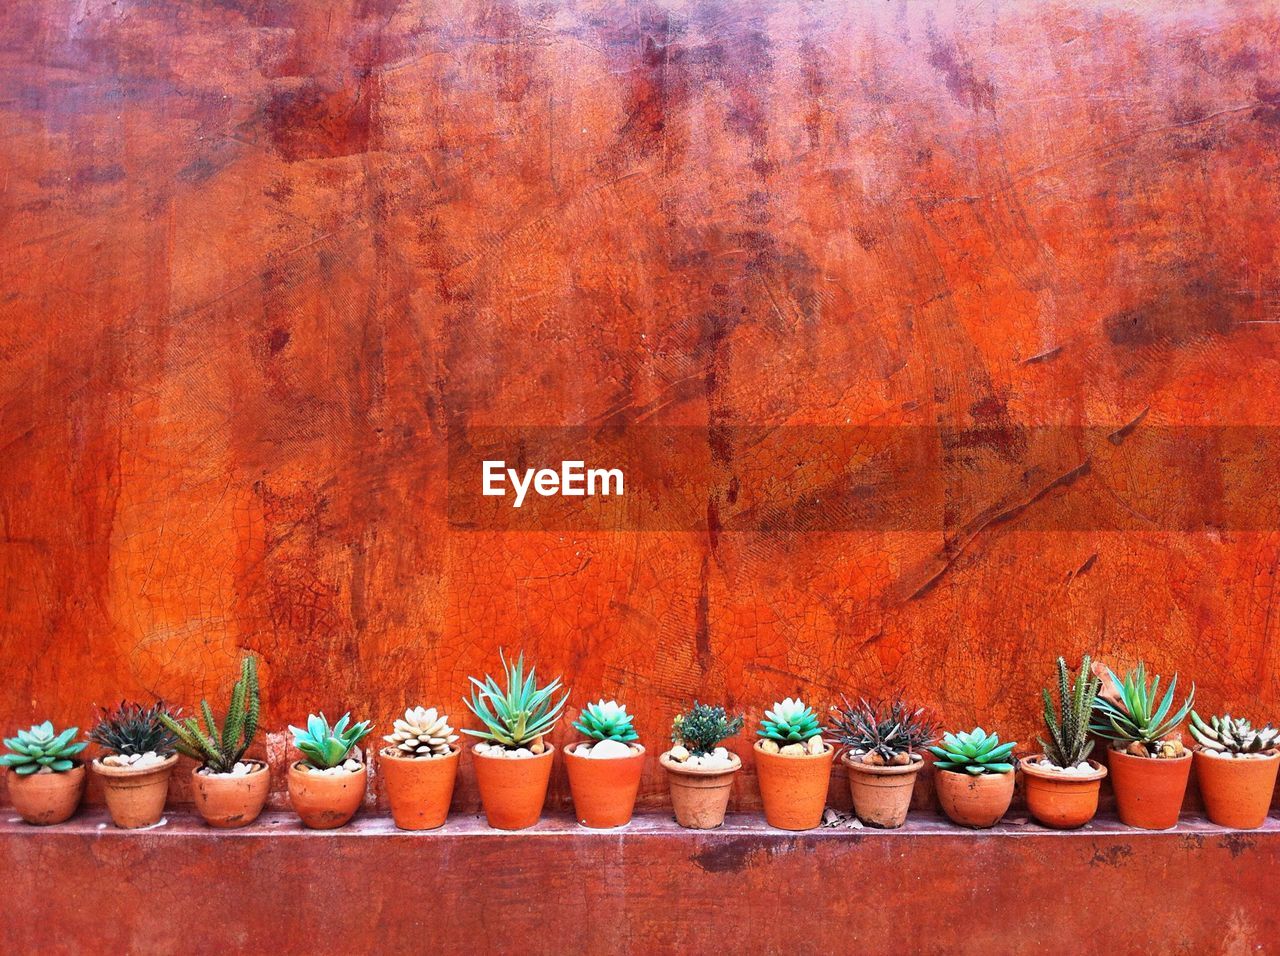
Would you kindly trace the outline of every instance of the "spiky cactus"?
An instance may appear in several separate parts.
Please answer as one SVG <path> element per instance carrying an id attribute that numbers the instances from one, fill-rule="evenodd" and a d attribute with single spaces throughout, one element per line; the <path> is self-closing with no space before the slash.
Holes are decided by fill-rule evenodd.
<path id="1" fill-rule="evenodd" d="M 624 706 L 613 700 L 606 701 L 601 700 L 593 704 L 587 704 L 582 710 L 578 719 L 573 726 L 586 737 L 596 740 L 613 740 L 624 743 L 637 740 L 638 735 L 633 726 L 633 720 Z"/>
<path id="2" fill-rule="evenodd" d="M 1268 726 L 1255 730 L 1247 719 L 1233 718 L 1229 715 L 1212 716 L 1207 723 L 1193 710 L 1189 726 L 1190 733 L 1198 743 L 1207 750 L 1219 753 L 1236 754 L 1261 753 L 1275 748 L 1280 740 L 1280 730 Z"/>
<path id="3" fill-rule="evenodd" d="M 776 702 L 770 710 L 766 710 L 758 735 L 764 738 L 774 740 L 781 744 L 806 743 L 815 736 L 820 736 L 821 730 L 817 714 L 799 699 L 787 698 L 780 702 Z"/>
<path id="4" fill-rule="evenodd" d="M 202 700 L 200 705 L 204 728 L 194 716 L 179 720 L 167 712 L 158 718 L 175 736 L 178 751 L 200 762 L 210 773 L 231 773 L 251 745 L 257 732 L 260 712 L 260 699 L 255 656 L 244 657 L 241 664 L 241 675 L 234 685 L 224 722 L 220 729 L 208 700 Z"/>
<path id="5" fill-rule="evenodd" d="M 451 745 L 459 739 L 448 722 L 448 715 L 439 714 L 436 708 L 413 707 L 406 710 L 403 718 L 395 720 L 393 733 L 382 738 L 392 746 L 384 749 L 396 752 L 399 756 L 413 758 L 427 758 L 447 755 L 454 749 Z"/>
<path id="6" fill-rule="evenodd" d="M 1064 657 L 1057 658 L 1058 686 L 1058 703 L 1055 707 L 1048 688 L 1043 689 L 1044 719 L 1051 739 L 1039 738 L 1047 759 L 1056 766 L 1064 769 L 1075 767 L 1087 759 L 1093 748 L 1093 743 L 1089 738 L 1089 720 L 1093 704 L 1101 685 L 1100 679 L 1092 674 L 1090 657 L 1086 654 L 1073 681 Z"/>
<path id="7" fill-rule="evenodd" d="M 73 758 L 87 747 L 87 742 L 74 742 L 79 728 L 72 727 L 58 733 L 49 720 L 25 730 L 18 730 L 16 737 L 3 741 L 11 752 L 0 757 L 0 766 L 8 767 L 14 773 L 25 776 L 39 772 L 61 773 L 73 769 L 77 761 Z"/>

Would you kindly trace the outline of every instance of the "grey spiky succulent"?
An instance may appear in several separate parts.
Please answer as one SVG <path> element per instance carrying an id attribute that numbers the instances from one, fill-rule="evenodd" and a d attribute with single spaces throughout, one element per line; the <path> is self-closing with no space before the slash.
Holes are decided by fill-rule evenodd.
<path id="1" fill-rule="evenodd" d="M 1214 716 L 1206 723 L 1196 712 L 1192 710 L 1189 728 L 1192 737 L 1206 750 L 1220 753 L 1239 754 L 1261 753 L 1276 748 L 1280 741 L 1280 731 L 1268 725 L 1260 729 L 1254 729 L 1248 720 L 1241 718 L 1233 718 L 1229 715 Z"/>

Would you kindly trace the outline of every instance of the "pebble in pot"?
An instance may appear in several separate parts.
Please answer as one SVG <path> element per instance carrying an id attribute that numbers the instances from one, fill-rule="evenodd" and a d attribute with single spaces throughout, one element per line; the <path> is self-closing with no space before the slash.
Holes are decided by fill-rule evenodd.
<path id="1" fill-rule="evenodd" d="M 799 699 L 787 698 L 766 711 L 758 734 L 762 739 L 755 744 L 756 771 L 767 823 L 775 828 L 795 831 L 813 829 L 821 824 L 828 792 L 834 748 L 823 740 L 816 713 Z"/>
<path id="2" fill-rule="evenodd" d="M 741 731 L 743 716 L 729 717 L 722 706 L 705 705 L 695 701 L 692 708 L 674 719 L 672 737 L 675 745 L 660 757 L 660 764 L 667 770 L 674 815 L 680 826 L 693 829 L 715 829 L 724 823 L 735 774 L 741 769 L 741 759 L 718 744 Z"/>
<path id="3" fill-rule="evenodd" d="M 944 734 L 941 745 L 930 747 L 930 752 L 937 758 L 934 781 L 939 801 L 946 815 L 955 823 L 972 828 L 988 828 L 996 824 L 1008 809 L 1014 792 L 1015 766 L 1011 756 L 1017 742 L 1001 743 L 996 733 L 988 734 L 980 727 L 968 732 Z"/>
<path id="4" fill-rule="evenodd" d="M 588 738 L 565 748 L 565 756 L 576 819 L 583 827 L 600 829 L 625 826 L 631 819 L 645 761 L 645 748 L 639 744 L 632 718 L 623 706 L 612 700 L 600 700 L 583 708 L 573 727 Z"/>
<path id="5" fill-rule="evenodd" d="M 86 742 L 76 740 L 79 730 L 75 726 L 58 733 L 49 720 L 24 730 L 19 730 L 15 737 L 3 741 L 10 752 L 0 758 L 0 765 L 8 768 L 7 786 L 10 799 L 22 819 L 30 824 L 44 826 L 63 822 L 73 815 L 80 802 L 85 783 L 85 768 L 77 757 L 87 746 Z"/>
<path id="6" fill-rule="evenodd" d="M 846 767 L 855 814 L 862 823 L 876 828 L 897 828 L 904 824 L 909 810 L 916 778 L 924 759 L 918 751 L 936 738 L 936 725 L 926 710 L 897 697 L 888 702 L 870 702 L 861 699 L 855 706 L 844 697 L 842 706 L 834 707 L 830 732 L 846 749 L 841 761 Z"/>
<path id="7" fill-rule="evenodd" d="M 313 829 L 334 829 L 346 824 L 362 804 L 366 791 L 367 773 L 355 745 L 372 731 L 371 721 L 350 724 L 350 713 L 346 714 L 331 727 L 325 715 L 309 715 L 306 729 L 289 726 L 302 759 L 290 764 L 287 780 L 291 803 L 304 825 Z"/>
<path id="8" fill-rule="evenodd" d="M 125 829 L 135 829 L 154 825 L 161 820 L 167 795 L 169 779 L 177 758 L 174 734 L 161 718 L 171 713 L 163 702 L 158 701 L 149 706 L 125 701 L 107 711 L 99 710 L 99 718 L 89 737 L 107 752 L 92 762 L 91 767 L 101 781 L 109 812 L 116 826 Z"/>

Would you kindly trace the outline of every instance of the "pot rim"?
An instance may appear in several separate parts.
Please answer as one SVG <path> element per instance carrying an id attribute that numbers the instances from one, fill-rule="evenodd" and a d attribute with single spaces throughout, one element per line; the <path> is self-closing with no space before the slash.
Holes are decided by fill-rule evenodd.
<path id="1" fill-rule="evenodd" d="M 288 769 L 291 774 L 296 773 L 305 775 L 309 777 L 313 775 L 311 769 L 305 765 L 304 759 L 300 759 L 291 762 Z M 345 771 L 346 774 L 352 776 L 367 773 L 367 766 L 362 759 L 360 766 L 357 770 Z M 337 777 L 340 779 L 339 775 L 331 774 L 321 774 L 317 772 L 315 776 L 323 776 L 333 778 Z"/>
<path id="2" fill-rule="evenodd" d="M 535 754 L 528 758 L 517 758 L 526 761 L 532 761 L 552 757 L 556 750 L 555 744 L 547 743 L 544 752 L 540 754 Z M 514 758 L 498 757 L 493 757 L 487 754 L 477 753 L 475 749 L 479 742 L 469 748 L 473 760 L 495 760 L 505 762 Z"/>
<path id="3" fill-rule="evenodd" d="M 734 774 L 742 769 L 742 762 L 740 757 L 730 750 L 729 755 L 734 759 L 734 766 L 726 768 L 689 767 L 670 758 L 670 750 L 661 754 L 659 760 L 661 765 L 670 771 L 691 776 L 716 776 Z"/>
<path id="4" fill-rule="evenodd" d="M 789 760 L 822 760 L 827 758 L 835 751 L 835 746 L 829 742 L 824 740 L 824 750 L 817 754 L 808 753 L 800 754 L 792 754 L 770 753 L 762 750 L 762 745 L 766 738 L 760 738 L 753 745 L 753 750 L 762 753 L 767 753 L 771 757 L 778 757 Z"/>
<path id="5" fill-rule="evenodd" d="M 1076 774 L 1069 775 L 1046 770 L 1034 764 L 1046 756 L 1042 753 L 1037 753 L 1020 758 L 1019 765 L 1025 774 L 1041 779 L 1050 780 L 1061 783 L 1080 782 L 1084 783 L 1100 781 L 1108 775 L 1108 768 L 1093 758 L 1087 758 L 1087 762 L 1094 772 L 1088 775 Z"/>
<path id="6" fill-rule="evenodd" d="M 105 777 L 131 777 L 171 770 L 178 760 L 178 754 L 175 752 L 166 757 L 162 763 L 139 768 L 131 767 L 120 767 L 102 764 L 101 757 L 93 758 L 92 765 L 95 772 Z"/>
<path id="7" fill-rule="evenodd" d="M 427 764 L 445 761 L 458 758 L 462 752 L 460 747 L 454 746 L 449 752 L 442 757 L 434 757 L 423 760 L 415 758 L 401 756 L 392 748 L 379 750 L 377 754 L 378 760 L 392 760 L 408 764 L 415 764 L 420 763 Z"/>
<path id="8" fill-rule="evenodd" d="M 917 772 L 923 768 L 924 764 L 923 756 L 917 755 L 919 759 L 913 761 L 906 765 L 873 765 L 851 760 L 852 752 L 847 750 L 841 756 L 840 761 L 848 769 L 860 773 L 878 776 L 894 776 Z"/>
<path id="9" fill-rule="evenodd" d="M 1239 763 L 1263 763 L 1280 759 L 1280 748 L 1274 748 L 1260 752 L 1262 757 L 1253 757 L 1240 760 L 1234 758 L 1225 761 L 1221 758 L 1211 757 L 1204 747 L 1196 747 L 1191 750 L 1192 755 L 1198 755 L 1207 760 L 1212 760 L 1232 765 Z"/>
<path id="10" fill-rule="evenodd" d="M 236 776 L 228 774 L 213 774 L 209 773 L 201 774 L 201 770 L 207 769 L 207 764 L 201 764 L 191 770 L 193 779 L 222 781 L 223 780 L 242 779 L 248 777 L 252 777 L 269 770 L 269 765 L 266 761 L 255 758 L 247 758 L 238 762 L 254 764 L 254 768 L 247 774 Z"/>
<path id="11" fill-rule="evenodd" d="M 648 750 L 637 741 L 626 742 L 628 747 L 634 746 L 639 748 L 639 752 L 633 752 L 626 756 L 621 756 L 605 758 L 594 758 L 579 756 L 575 750 L 584 743 L 596 743 L 601 742 L 582 739 L 566 745 L 563 751 L 566 757 L 573 757 L 580 760 L 625 760 L 645 756 Z"/>
<path id="12" fill-rule="evenodd" d="M 1109 760 L 1115 757 L 1119 757 L 1134 761 L 1158 763 L 1164 765 L 1177 765 L 1191 760 L 1193 751 L 1188 749 L 1182 757 L 1172 758 L 1164 758 L 1148 756 L 1141 757 L 1108 747 L 1107 751 Z"/>

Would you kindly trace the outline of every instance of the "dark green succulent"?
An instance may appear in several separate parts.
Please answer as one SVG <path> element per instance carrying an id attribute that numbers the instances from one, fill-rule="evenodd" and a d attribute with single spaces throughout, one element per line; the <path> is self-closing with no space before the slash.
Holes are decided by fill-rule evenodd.
<path id="1" fill-rule="evenodd" d="M 230 773 L 252 743 L 257 731 L 260 710 L 259 691 L 256 669 L 256 658 L 247 655 L 242 661 L 240 678 L 234 685 L 224 723 L 220 730 L 207 699 L 201 701 L 201 710 L 204 721 L 203 730 L 195 716 L 180 721 L 170 714 L 160 714 L 160 720 L 177 736 L 176 747 L 182 753 L 199 761 L 214 773 Z"/>
<path id="2" fill-rule="evenodd" d="M 587 737 L 596 740 L 613 740 L 626 743 L 638 739 L 638 735 L 633 726 L 633 722 L 625 707 L 612 700 L 608 701 L 601 700 L 594 704 L 589 704 L 584 707 L 573 726 Z"/>
<path id="3" fill-rule="evenodd" d="M 765 711 L 764 718 L 757 735 L 783 744 L 802 743 L 822 734 L 818 717 L 813 710 L 798 699 L 787 698 L 774 704 L 772 709 Z"/>
<path id="4" fill-rule="evenodd" d="M 941 770 L 967 773 L 974 776 L 985 774 L 1001 774 L 1011 772 L 1015 765 L 1009 758 L 1017 742 L 1001 743 L 995 733 L 988 734 L 980 727 L 969 732 L 945 733 L 940 746 L 932 746 L 928 748 L 937 759 L 935 766 Z"/>
<path id="5" fill-rule="evenodd" d="M 899 697 L 887 702 L 882 701 L 872 702 L 863 699 L 855 706 L 843 697 L 843 706 L 832 706 L 833 717 L 829 731 L 839 743 L 870 758 L 867 762 L 893 763 L 896 758 L 909 760 L 911 755 L 935 739 L 938 727 L 925 709 L 908 703 Z"/>
<path id="6" fill-rule="evenodd" d="M 331 728 L 323 713 L 318 716 L 310 714 L 306 730 L 290 725 L 289 730 L 294 734 L 294 744 L 303 755 L 306 763 L 315 769 L 328 769 L 339 765 L 345 760 L 353 747 L 372 730 L 371 721 L 362 721 L 348 727 L 350 713 L 346 714 Z"/>
<path id="7" fill-rule="evenodd" d="M 1090 657 L 1086 654 L 1073 681 L 1064 658 L 1057 658 L 1058 686 L 1058 703 L 1055 707 L 1048 688 L 1042 690 L 1044 702 L 1044 719 L 1051 739 L 1040 738 L 1047 759 L 1057 767 L 1066 768 L 1074 767 L 1087 759 L 1093 748 L 1093 742 L 1089 738 L 1089 717 L 1101 684 L 1101 680 L 1092 674 Z"/>
<path id="8" fill-rule="evenodd" d="M 1194 685 L 1180 708 L 1171 714 L 1177 683 L 1177 674 L 1171 681 L 1163 697 L 1159 697 L 1160 675 L 1148 682 L 1144 663 L 1141 663 L 1121 680 L 1110 669 L 1106 671 L 1118 690 L 1120 700 L 1118 704 L 1100 696 L 1096 697 L 1093 704 L 1094 720 L 1089 729 L 1100 736 L 1120 744 L 1139 743 L 1151 754 L 1158 752 L 1160 742 L 1177 728 L 1187 716 L 1193 703 L 1195 691 Z"/>
<path id="9" fill-rule="evenodd" d="M 52 772 L 63 772 L 71 770 L 76 764 L 75 756 L 86 748 L 87 742 L 74 742 L 79 729 L 74 726 L 58 733 L 49 720 L 25 730 L 18 730 L 16 737 L 3 741 L 11 752 L 0 757 L 0 766 L 5 766 L 18 775 L 30 775 L 46 769 Z"/>
<path id="10" fill-rule="evenodd" d="M 687 712 L 677 716 L 673 721 L 672 741 L 687 747 L 693 756 L 701 756 L 711 753 L 720 742 L 738 733 L 745 722 L 742 716 L 729 717 L 722 706 L 703 705 L 696 701 Z"/>
<path id="11" fill-rule="evenodd" d="M 176 736 L 162 719 L 163 714 L 177 716 L 177 712 L 171 712 L 161 700 L 148 707 L 135 702 L 122 701 L 119 705 L 106 711 L 99 709 L 99 719 L 88 735 L 91 740 L 112 753 L 126 755 L 153 752 L 161 756 L 168 756 L 175 751 Z"/>

